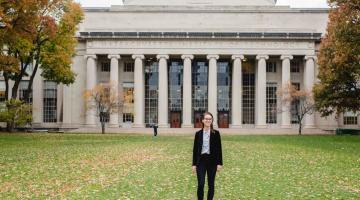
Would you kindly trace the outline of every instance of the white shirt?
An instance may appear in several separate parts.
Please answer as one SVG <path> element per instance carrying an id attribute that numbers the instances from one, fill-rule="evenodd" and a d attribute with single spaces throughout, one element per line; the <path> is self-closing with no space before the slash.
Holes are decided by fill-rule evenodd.
<path id="1" fill-rule="evenodd" d="M 210 130 L 207 131 L 203 130 L 203 138 L 202 149 L 201 154 L 210 154 Z"/>

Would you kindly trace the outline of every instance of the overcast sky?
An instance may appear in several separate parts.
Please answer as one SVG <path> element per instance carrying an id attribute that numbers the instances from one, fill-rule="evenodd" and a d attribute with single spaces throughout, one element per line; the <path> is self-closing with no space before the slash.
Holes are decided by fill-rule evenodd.
<path id="1" fill-rule="evenodd" d="M 327 5 L 326 0 L 278 0 L 277 5 L 290 5 L 291 7 L 304 8 L 323 8 L 327 7 Z M 107 7 L 111 5 L 118 5 L 122 4 L 122 0 L 76 0 L 74 1 L 79 2 L 85 7 Z"/>

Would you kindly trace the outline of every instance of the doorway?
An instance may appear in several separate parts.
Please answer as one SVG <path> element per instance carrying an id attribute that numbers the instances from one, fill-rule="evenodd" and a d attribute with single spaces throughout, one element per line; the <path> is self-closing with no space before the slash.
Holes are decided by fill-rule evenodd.
<path id="1" fill-rule="evenodd" d="M 201 112 L 195 111 L 194 114 L 194 128 L 202 128 L 202 118 L 203 112 Z"/>
<path id="2" fill-rule="evenodd" d="M 229 112 L 218 112 L 218 124 L 219 128 L 229 128 Z"/>
<path id="3" fill-rule="evenodd" d="M 170 127 L 173 128 L 181 128 L 181 112 L 170 112 Z"/>

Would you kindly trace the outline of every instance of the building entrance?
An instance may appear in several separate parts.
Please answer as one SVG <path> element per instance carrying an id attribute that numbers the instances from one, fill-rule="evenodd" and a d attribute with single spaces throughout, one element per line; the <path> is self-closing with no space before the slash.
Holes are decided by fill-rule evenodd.
<path id="1" fill-rule="evenodd" d="M 194 128 L 202 128 L 202 116 L 204 112 L 200 112 L 196 111 L 194 113 Z"/>
<path id="2" fill-rule="evenodd" d="M 171 112 L 170 115 L 170 127 L 173 128 L 181 128 L 181 112 Z"/>
<path id="3" fill-rule="evenodd" d="M 219 128 L 229 128 L 229 112 L 218 112 L 218 122 L 219 120 L 218 124 Z"/>

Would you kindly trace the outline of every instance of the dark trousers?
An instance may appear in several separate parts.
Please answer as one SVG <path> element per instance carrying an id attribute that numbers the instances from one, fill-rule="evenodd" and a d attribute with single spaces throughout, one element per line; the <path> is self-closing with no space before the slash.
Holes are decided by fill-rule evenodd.
<path id="1" fill-rule="evenodd" d="M 212 200 L 214 196 L 215 188 L 215 179 L 217 168 L 217 166 L 209 162 L 209 156 L 207 155 L 202 155 L 200 159 L 200 161 L 196 169 L 197 175 L 198 184 L 197 193 L 198 200 L 203 200 L 204 196 L 204 193 L 205 177 L 207 173 L 208 181 L 208 193 L 207 198 L 208 200 Z"/>

